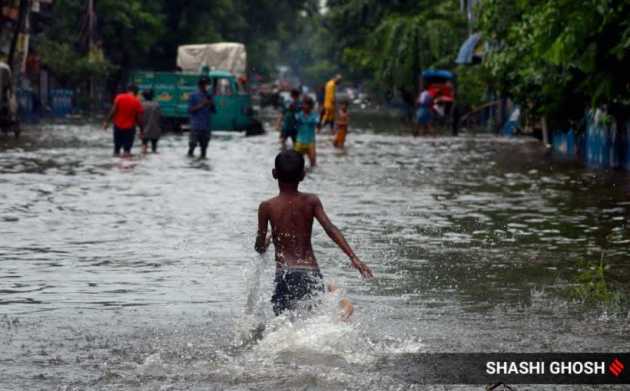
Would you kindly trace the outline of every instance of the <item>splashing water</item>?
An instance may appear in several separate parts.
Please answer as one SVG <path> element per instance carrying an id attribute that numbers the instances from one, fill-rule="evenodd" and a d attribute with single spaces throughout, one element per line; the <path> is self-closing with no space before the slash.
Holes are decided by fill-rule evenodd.
<path id="1" fill-rule="evenodd" d="M 186 137 L 169 136 L 160 141 L 160 153 L 123 161 L 111 158 L 111 135 L 89 126 L 56 126 L 29 133 L 20 141 L 0 141 L 0 361 L 0 389 L 327 390 L 396 390 L 433 389 L 411 383 L 378 365 L 380 360 L 427 352 L 630 350 L 628 313 L 588 313 L 560 293 L 573 284 L 578 260 L 597 260 L 604 248 L 615 286 L 628 289 L 628 177 L 617 172 L 595 174 L 570 165 L 551 163 L 537 143 L 488 137 L 426 138 L 375 134 L 352 128 L 346 152 L 340 155 L 322 136 L 318 148 L 319 168 L 310 173 L 301 187 L 319 194 L 327 211 L 378 278 L 364 283 L 318 226 L 313 229 L 313 244 L 326 281 L 335 280 L 356 308 L 350 323 L 337 320 L 337 297 L 326 297 L 309 317 L 273 316 L 270 303 L 274 266 L 271 255 L 253 256 L 257 204 L 277 192 L 270 171 L 277 148 L 276 134 L 253 138 L 222 134 L 213 137 L 207 162 L 186 159 Z"/>

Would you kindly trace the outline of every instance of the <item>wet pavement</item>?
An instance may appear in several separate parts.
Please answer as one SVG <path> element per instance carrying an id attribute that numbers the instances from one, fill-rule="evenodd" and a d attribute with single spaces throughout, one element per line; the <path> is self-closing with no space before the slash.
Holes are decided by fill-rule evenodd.
<path id="1" fill-rule="evenodd" d="M 206 162 L 186 158 L 187 137 L 167 136 L 160 143 L 160 153 L 124 160 L 111 157 L 111 134 L 89 125 L 55 126 L 33 129 L 18 141 L 0 137 L 0 390 L 40 390 L 375 390 L 426 389 L 385 370 L 379 361 L 422 352 L 630 351 L 630 320 L 626 298 L 630 288 L 630 176 L 622 172 L 586 170 L 572 163 L 555 160 L 534 140 L 478 136 L 415 138 L 397 134 L 357 130 L 349 135 L 346 152 L 335 151 L 325 138 L 319 141 L 320 166 L 307 176 L 302 189 L 318 193 L 332 219 L 344 232 L 360 257 L 372 267 L 378 279 L 365 283 L 318 226 L 314 231 L 314 246 L 325 278 L 336 282 L 356 305 L 352 323 L 334 321 L 334 299 L 329 299 L 306 321 L 272 317 L 270 302 L 274 263 L 270 254 L 260 257 L 253 251 L 257 204 L 277 191 L 270 172 L 278 147 L 275 134 L 251 138 L 225 133 L 214 136 Z M 574 294 L 584 283 L 584 272 L 602 260 L 606 266 L 606 293 L 612 300 L 589 305 Z"/>

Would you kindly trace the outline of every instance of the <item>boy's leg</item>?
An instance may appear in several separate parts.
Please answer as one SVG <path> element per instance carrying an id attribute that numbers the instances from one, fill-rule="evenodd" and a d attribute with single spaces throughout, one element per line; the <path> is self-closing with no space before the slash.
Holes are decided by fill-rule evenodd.
<path id="1" fill-rule="evenodd" d="M 114 149 L 114 156 L 119 156 L 122 145 L 120 131 L 118 128 L 114 127 L 113 133 Z"/>
<path id="2" fill-rule="evenodd" d="M 353 306 L 350 300 L 346 297 L 342 297 L 339 301 L 338 308 L 338 315 L 340 319 L 344 321 L 348 321 L 350 317 L 353 313 Z M 334 281 L 331 281 L 327 286 L 328 293 L 335 294 L 338 290 Z"/>
<path id="3" fill-rule="evenodd" d="M 190 129 L 189 138 L 189 147 L 188 154 L 189 158 L 194 156 L 194 151 L 196 147 L 197 143 L 197 139 L 198 135 L 197 136 L 197 131 L 193 129 Z"/>
<path id="4" fill-rule="evenodd" d="M 153 153 L 157 153 L 157 149 L 158 139 L 151 139 L 151 148 Z"/>
<path id="5" fill-rule="evenodd" d="M 316 166 L 316 147 L 315 143 L 311 143 L 313 144 L 310 144 L 307 153 L 309 160 L 311 168 Z"/>
<path id="6" fill-rule="evenodd" d="M 286 140 L 287 136 L 284 128 L 283 126 L 280 130 L 279 135 L 279 140 L 283 149 L 286 147 Z"/>
<path id="7" fill-rule="evenodd" d="M 199 139 L 201 151 L 201 158 L 206 158 L 207 153 L 207 149 L 210 139 L 210 135 L 208 134 L 209 135 L 204 135 Z"/>
<path id="8" fill-rule="evenodd" d="M 283 151 L 286 150 L 287 146 L 287 142 L 288 136 L 284 131 L 285 130 L 281 131 L 280 140 L 281 148 Z"/>
<path id="9" fill-rule="evenodd" d="M 142 153 L 146 154 L 148 151 L 148 146 L 149 140 L 145 137 L 141 139 L 142 147 Z"/>
<path id="10" fill-rule="evenodd" d="M 333 121 L 329 121 L 328 125 L 330 126 L 330 130 L 331 134 L 335 135 L 335 122 Z"/>
<path id="11" fill-rule="evenodd" d="M 343 148 L 345 143 L 346 130 L 345 126 L 340 126 L 337 132 L 333 142 L 334 146 L 338 148 Z"/>
<path id="12" fill-rule="evenodd" d="M 128 130 L 124 131 L 123 146 L 124 153 L 126 156 L 130 156 L 134 141 L 135 137 L 135 129 L 130 129 L 132 130 Z"/>
<path id="13" fill-rule="evenodd" d="M 353 306 L 349 299 L 345 297 L 343 297 L 339 302 L 339 315 L 342 321 L 348 321 L 351 316 L 353 313 Z"/>

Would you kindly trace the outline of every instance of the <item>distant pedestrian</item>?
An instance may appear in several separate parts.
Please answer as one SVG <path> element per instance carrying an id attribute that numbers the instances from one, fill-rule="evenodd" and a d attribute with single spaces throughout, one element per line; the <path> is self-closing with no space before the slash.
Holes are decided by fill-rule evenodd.
<path id="1" fill-rule="evenodd" d="M 430 133 L 431 129 L 432 114 L 433 98 L 428 90 L 423 85 L 420 90 L 422 90 L 419 96 L 417 101 L 416 122 L 414 136 L 418 136 L 419 134 L 423 134 Z"/>
<path id="2" fill-rule="evenodd" d="M 157 153 L 157 147 L 159 139 L 161 135 L 161 109 L 159 103 L 153 101 L 154 93 L 152 89 L 145 91 L 142 93 L 144 99 L 143 106 L 144 111 L 143 122 L 144 134 L 142 140 L 143 148 L 143 152 L 146 153 L 150 142 L 151 146 L 152 153 Z"/>
<path id="3" fill-rule="evenodd" d="M 318 116 L 313 111 L 314 101 L 309 97 L 305 97 L 303 100 L 303 109 L 296 116 L 298 133 L 296 143 L 294 146 L 295 151 L 301 154 L 306 154 L 309 159 L 310 167 L 316 167 L 316 128 L 318 124 Z"/>
<path id="4" fill-rule="evenodd" d="M 286 148 L 286 141 L 290 138 L 294 146 L 296 142 L 297 132 L 296 116 L 302 109 L 302 104 L 300 100 L 300 91 L 294 88 L 291 92 L 291 98 L 289 102 L 284 102 L 281 116 L 278 119 L 281 134 L 280 139 L 282 147 Z"/>
<path id="5" fill-rule="evenodd" d="M 345 142 L 346 136 L 348 131 L 349 117 L 348 109 L 349 105 L 348 101 L 343 101 L 339 110 L 336 123 L 337 129 L 334 141 L 333 143 L 336 148 L 343 149 L 345 146 Z"/>
<path id="6" fill-rule="evenodd" d="M 112 108 L 104 124 L 104 129 L 107 129 L 110 123 L 113 123 L 114 156 L 119 156 L 121 148 L 124 152 L 123 156 L 127 157 L 131 155 L 131 151 L 134 141 L 137 126 L 140 127 L 140 131 L 141 137 L 143 131 L 142 124 L 143 108 L 141 102 L 136 96 L 138 93 L 138 88 L 135 84 L 130 84 L 125 92 L 117 95 Z"/>
<path id="7" fill-rule="evenodd" d="M 210 125 L 211 117 L 211 113 L 216 112 L 212 94 L 208 91 L 208 87 L 210 80 L 206 77 L 201 77 L 198 82 L 198 91 L 190 95 L 188 106 L 188 110 L 190 117 L 190 128 L 188 156 L 193 158 L 195 147 L 199 144 L 201 151 L 200 159 L 205 159 L 207 154 L 207 149 L 211 136 L 211 129 Z"/>
<path id="8" fill-rule="evenodd" d="M 341 82 L 342 78 L 341 74 L 337 74 L 334 78 L 330 80 L 326 83 L 324 96 L 323 109 L 320 115 L 320 119 L 318 127 L 319 128 L 330 126 L 331 132 L 334 133 L 335 120 L 336 108 L 336 86 Z"/>

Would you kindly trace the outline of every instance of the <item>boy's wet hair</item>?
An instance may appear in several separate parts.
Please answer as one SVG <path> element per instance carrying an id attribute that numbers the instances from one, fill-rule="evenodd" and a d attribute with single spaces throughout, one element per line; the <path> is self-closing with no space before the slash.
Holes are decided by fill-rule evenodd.
<path id="1" fill-rule="evenodd" d="M 296 98 L 300 96 L 300 91 L 297 89 L 292 89 L 290 92 L 290 96 L 294 98 Z"/>
<path id="2" fill-rule="evenodd" d="M 305 162 L 302 155 L 292 150 L 284 151 L 278 154 L 275 159 L 275 168 L 276 176 L 279 182 L 290 183 L 296 183 L 301 181 L 304 173 Z"/>
<path id="3" fill-rule="evenodd" d="M 314 106 L 314 102 L 312 98 L 310 96 L 306 96 L 303 100 L 303 104 L 308 106 L 312 108 Z"/>
<path id="4" fill-rule="evenodd" d="M 137 85 L 133 83 L 132 83 L 128 85 L 127 90 L 135 95 L 137 95 L 137 94 L 139 90 Z"/>

